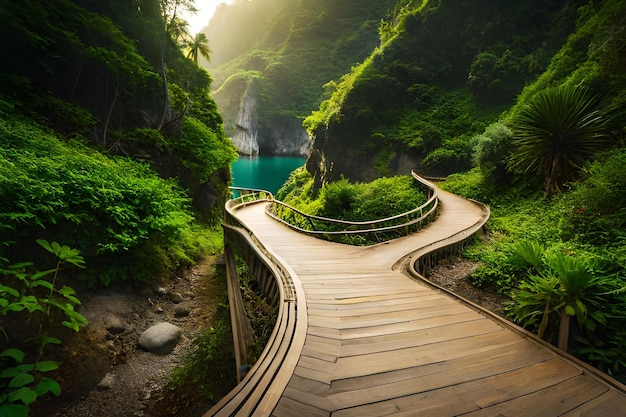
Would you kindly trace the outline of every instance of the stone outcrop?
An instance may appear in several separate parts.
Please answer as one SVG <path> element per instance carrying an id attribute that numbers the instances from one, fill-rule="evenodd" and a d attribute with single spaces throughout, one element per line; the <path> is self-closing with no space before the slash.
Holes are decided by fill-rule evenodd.
<path id="1" fill-rule="evenodd" d="M 268 114 L 261 103 L 259 80 L 255 78 L 246 78 L 242 76 L 231 79 L 217 91 L 212 94 L 224 119 L 225 132 L 231 139 L 240 154 L 244 155 L 283 156 L 307 156 L 309 149 L 309 139 L 300 119 L 290 115 L 284 115 Z"/>
<path id="2" fill-rule="evenodd" d="M 146 350 L 158 354 L 167 354 L 171 352 L 181 339 L 182 331 L 179 327 L 167 322 L 161 322 L 149 328 L 143 332 L 139 339 L 139 345 Z"/>

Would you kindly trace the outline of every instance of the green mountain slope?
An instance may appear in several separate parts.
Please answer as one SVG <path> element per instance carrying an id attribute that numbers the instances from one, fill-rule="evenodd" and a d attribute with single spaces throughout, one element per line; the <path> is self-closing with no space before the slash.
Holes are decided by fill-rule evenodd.
<path id="1" fill-rule="evenodd" d="M 577 6 L 585 2 L 529 1 L 525 2 L 483 1 L 464 1 L 417 2 L 411 7 L 397 8 L 395 16 L 383 25 L 383 44 L 373 52 L 363 64 L 341 79 L 332 95 L 305 123 L 315 140 L 307 168 L 320 180 L 334 180 L 343 176 L 355 180 L 366 180 L 395 173 L 406 173 L 411 167 L 436 176 L 465 170 L 471 166 L 471 138 L 497 119 L 502 111 L 514 104 L 515 98 L 526 84 L 531 83 L 545 71 L 552 57 L 575 28 Z"/>
<path id="2" fill-rule="evenodd" d="M 212 69 L 214 96 L 225 121 L 226 131 L 231 137 L 237 135 L 237 129 L 248 129 L 250 137 L 256 137 L 264 154 L 278 153 L 272 143 L 281 140 L 280 136 L 302 135 L 301 120 L 320 104 L 324 91 L 323 86 L 363 60 L 378 43 L 377 27 L 380 20 L 393 5 L 394 0 L 344 0 L 340 1 L 284 0 L 256 0 L 252 2 L 240 1 L 218 9 L 206 32 L 214 51 L 213 62 L 220 65 Z M 244 122 L 240 115 L 246 105 L 246 96 L 255 102 L 253 121 Z"/>

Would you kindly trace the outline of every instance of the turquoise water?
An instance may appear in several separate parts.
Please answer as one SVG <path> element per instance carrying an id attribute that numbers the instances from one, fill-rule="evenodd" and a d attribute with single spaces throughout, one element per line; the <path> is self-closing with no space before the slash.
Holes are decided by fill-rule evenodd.
<path id="1" fill-rule="evenodd" d="M 281 187 L 288 178 L 290 173 L 297 168 L 303 166 L 306 160 L 299 157 L 264 157 L 260 156 L 256 157 L 241 156 L 232 164 L 233 182 L 232 186 L 267 190 L 274 193 Z"/>

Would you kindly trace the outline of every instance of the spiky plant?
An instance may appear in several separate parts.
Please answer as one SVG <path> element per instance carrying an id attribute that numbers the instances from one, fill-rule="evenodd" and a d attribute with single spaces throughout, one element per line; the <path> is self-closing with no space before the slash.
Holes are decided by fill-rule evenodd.
<path id="1" fill-rule="evenodd" d="M 545 177 L 545 186 L 548 197 L 561 190 L 564 184 L 574 176 L 591 156 L 599 149 L 606 137 L 605 130 L 606 123 L 599 106 L 599 100 L 586 87 L 570 84 L 564 84 L 557 87 L 545 89 L 541 92 L 522 110 L 514 121 L 513 151 L 508 161 L 508 168 L 513 172 L 523 174 L 534 172 Z"/>

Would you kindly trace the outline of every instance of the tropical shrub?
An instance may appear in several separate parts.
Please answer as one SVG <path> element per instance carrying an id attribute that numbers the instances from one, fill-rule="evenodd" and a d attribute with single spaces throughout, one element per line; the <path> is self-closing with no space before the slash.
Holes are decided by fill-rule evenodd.
<path id="1" fill-rule="evenodd" d="M 6 255 L 31 250 L 32 243 L 27 237 L 34 235 L 61 240 L 79 249 L 92 268 L 83 274 L 95 285 L 107 285 L 111 282 L 127 279 L 140 280 L 153 279 L 191 261 L 200 251 L 197 238 L 198 231 L 190 227 L 194 218 L 187 195 L 174 181 L 161 179 L 145 164 L 134 162 L 126 158 L 112 158 L 92 150 L 75 141 L 61 142 L 53 135 L 31 124 L 4 118 L 0 123 L 0 228 L 5 242 L 16 242 L 12 246 L 0 249 Z M 140 259 L 150 259 L 148 265 Z M 91 271 L 99 271 L 95 277 Z"/>
<path id="2" fill-rule="evenodd" d="M 598 98 L 592 95 L 588 89 L 579 85 L 563 84 L 559 86 L 546 89 L 541 92 L 525 107 L 520 111 L 513 123 L 514 139 L 512 143 L 514 148 L 508 161 L 508 166 L 511 171 L 519 174 L 536 173 L 545 179 L 546 193 L 550 196 L 562 189 L 567 180 L 571 180 L 591 157 L 595 153 L 599 151 L 606 137 L 605 127 L 606 121 L 600 109 Z"/>
<path id="3" fill-rule="evenodd" d="M 191 117 L 186 117 L 183 122 L 183 130 L 181 135 L 171 140 L 171 148 L 174 152 L 182 166 L 186 168 L 200 183 L 205 182 L 209 179 L 211 175 L 221 168 L 227 166 L 237 158 L 236 150 L 228 138 L 224 135 L 220 135 L 210 129 L 205 125 L 196 119 Z"/>
<path id="4" fill-rule="evenodd" d="M 513 133 L 511 129 L 503 123 L 498 122 L 488 126 L 482 134 L 477 135 L 472 138 L 473 146 L 473 154 L 472 156 L 474 165 L 480 168 L 485 174 L 485 177 L 495 184 L 503 184 L 507 178 L 506 167 L 505 161 L 510 151 L 510 144 L 513 137 Z"/>
<path id="5" fill-rule="evenodd" d="M 541 246 L 534 242 L 526 247 L 534 262 L 538 262 L 536 272 L 530 273 L 527 280 L 523 280 L 512 294 L 513 303 L 510 309 L 511 316 L 522 325 L 536 330 L 540 337 L 544 337 L 553 317 L 552 327 L 556 328 L 555 322 L 558 317 L 559 325 L 558 346 L 567 352 L 570 336 L 570 318 L 574 317 L 580 331 L 594 332 L 601 326 L 605 326 L 613 312 L 606 304 L 611 293 L 620 290 L 613 277 L 598 273 L 596 262 L 585 254 L 571 255 L 556 252 L 540 254 Z"/>

